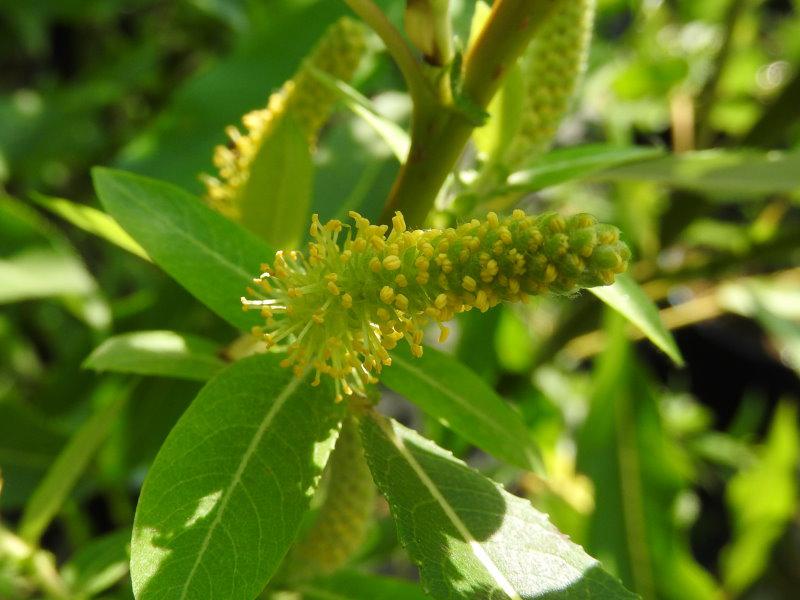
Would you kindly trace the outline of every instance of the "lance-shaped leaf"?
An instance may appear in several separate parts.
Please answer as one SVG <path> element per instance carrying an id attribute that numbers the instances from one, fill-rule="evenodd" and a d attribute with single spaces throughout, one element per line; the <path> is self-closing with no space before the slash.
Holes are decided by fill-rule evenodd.
<path id="1" fill-rule="evenodd" d="M 235 201 L 240 211 L 240 223 L 276 247 L 292 247 L 297 245 L 306 229 L 309 216 L 308 211 L 312 195 L 313 169 L 310 152 L 304 132 L 290 115 L 284 115 L 263 142 L 252 162 L 248 178 Z"/>
<path id="2" fill-rule="evenodd" d="M 726 498 L 733 522 L 733 539 L 722 553 L 722 573 L 727 590 L 735 595 L 741 594 L 768 568 L 772 549 L 781 536 L 796 513 L 798 496 L 797 469 L 800 456 L 800 438 L 797 422 L 797 408 L 788 401 L 783 401 L 776 409 L 765 445 L 760 449 L 758 461 L 749 467 L 741 470 L 731 479 L 726 490 Z"/>
<path id="3" fill-rule="evenodd" d="M 214 342 L 197 336 L 168 331 L 157 330 L 132 332 L 112 337 L 106 340 L 91 353 L 84 363 L 84 367 L 96 370 L 178 378 L 204 381 L 209 379 L 226 365 L 217 354 L 217 346 Z"/>
<path id="4" fill-rule="evenodd" d="M 427 347 L 420 358 L 414 358 L 406 347 L 402 346 L 392 352 L 392 366 L 382 371 L 382 382 L 393 390 L 403 395 L 446 426 L 451 428 L 472 443 L 500 459 L 525 469 L 536 469 L 538 462 L 537 450 L 521 416 L 516 412 L 483 381 L 474 373 L 454 359 L 443 353 Z"/>
<path id="5" fill-rule="evenodd" d="M 630 587 L 645 598 L 710 600 L 719 597 L 720 593 L 711 577 L 692 557 L 686 534 L 676 522 L 673 510 L 680 494 L 688 487 L 693 468 L 687 457 L 666 431 L 659 412 L 658 400 L 642 368 L 635 359 L 625 333 L 625 323 L 618 315 L 611 313 L 609 319 L 609 342 L 597 365 L 595 386 L 589 413 L 579 435 L 577 463 L 579 470 L 589 475 L 595 484 L 596 506 L 588 529 L 587 546 Z"/>
<path id="6" fill-rule="evenodd" d="M 131 253 L 145 260 L 149 260 L 147 254 L 135 240 L 127 233 L 107 214 L 97 209 L 87 205 L 75 203 L 65 199 L 47 196 L 37 193 L 33 193 L 32 198 L 38 205 L 58 216 L 75 226 L 87 232 L 102 238 Z"/>
<path id="7" fill-rule="evenodd" d="M 127 575 L 129 570 L 128 559 L 128 548 L 130 544 L 130 529 L 128 528 L 95 539 L 79 550 L 61 569 L 62 575 L 71 590 L 79 597 L 92 597 L 111 587 Z"/>
<path id="8" fill-rule="evenodd" d="M 680 366 L 684 364 L 683 358 L 672 334 L 662 322 L 656 306 L 632 277 L 626 274 L 620 274 L 612 285 L 592 288 L 588 290 L 640 329 L 645 336 L 657 347 L 670 357 L 674 363 Z"/>
<path id="9" fill-rule="evenodd" d="M 526 192 L 533 192 L 569 181 L 576 181 L 608 168 L 653 158 L 663 155 L 663 150 L 657 148 L 634 146 L 619 146 L 596 144 L 591 144 L 572 148 L 562 148 L 551 151 L 540 158 L 534 167 L 513 173 L 507 179 L 505 185 L 497 193 Z"/>
<path id="10" fill-rule="evenodd" d="M 591 178 L 600 181 L 649 181 L 679 188 L 712 193 L 712 198 L 727 199 L 746 199 L 772 193 L 792 193 L 800 187 L 800 153 L 762 152 L 750 150 L 706 150 L 665 156 L 628 165 L 620 166 L 597 173 Z"/>
<path id="11" fill-rule="evenodd" d="M 29 544 L 36 544 L 71 492 L 89 465 L 93 457 L 107 437 L 129 397 L 131 389 L 111 380 L 100 385 L 96 393 L 97 409 L 77 430 L 52 464 L 27 503 L 19 527 L 20 536 Z"/>
<path id="12" fill-rule="evenodd" d="M 260 592 L 278 566 L 295 537 L 333 445 L 344 408 L 334 403 L 329 383 L 311 388 L 308 378 L 299 379 L 278 365 L 279 358 L 270 354 L 249 357 L 231 365 L 206 385 L 169 435 L 145 480 L 135 518 L 132 545 L 131 572 L 134 592 L 139 599 L 252 599 Z"/>
<path id="13" fill-rule="evenodd" d="M 512 599 L 516 600 L 584 598 L 603 599 L 635 598 L 619 582 L 600 568 L 599 563 L 561 533 L 527 501 L 510 494 L 439 447 L 399 424 L 374 413 L 363 417 L 362 432 L 367 459 L 378 487 L 388 500 L 402 541 L 412 558 L 420 566 L 422 585 L 436 599 Z"/>
<path id="14" fill-rule="evenodd" d="M 193 295 L 215 312 L 235 326 L 248 331 L 258 321 L 256 315 L 243 313 L 239 301 L 254 276 L 258 274 L 260 263 L 275 253 L 257 237 L 204 205 L 198 198 L 170 184 L 119 171 L 98 168 L 93 171 L 95 187 L 101 201 L 108 212 L 144 249 L 152 260 Z"/>

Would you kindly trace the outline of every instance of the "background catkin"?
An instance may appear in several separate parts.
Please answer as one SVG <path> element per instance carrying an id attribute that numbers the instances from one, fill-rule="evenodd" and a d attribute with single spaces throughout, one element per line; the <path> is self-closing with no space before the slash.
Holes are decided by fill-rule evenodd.
<path id="1" fill-rule="evenodd" d="M 482 220 L 475 219 L 450 229 L 408 230 L 399 211 L 392 220 L 393 227 L 374 225 L 354 212 L 355 228 L 347 228 L 337 219 L 322 225 L 314 215 L 310 232 L 312 238 L 306 254 L 296 251 L 278 252 L 272 265 L 266 264 L 250 295 L 261 298 L 241 299 L 245 309 L 260 309 L 267 323 L 254 331 L 269 347 L 280 346 L 288 353 L 282 364 L 301 374 L 310 366 L 316 370 L 316 383 L 322 373 L 335 378 L 337 399 L 356 391 L 363 395 L 366 383 L 374 382 L 383 365 L 392 364 L 388 351 L 404 339 L 417 357 L 422 354 L 423 329 L 431 320 L 440 324 L 443 339 L 448 333 L 443 323 L 458 313 L 475 308 L 485 311 L 503 301 L 525 301 L 528 295 L 553 294 L 571 295 L 582 288 L 611 284 L 626 268 L 631 253 L 614 226 L 600 223 L 588 213 L 565 217 L 555 213 L 532 215 L 516 210 L 504 219 L 491 212 Z"/>
<path id="2" fill-rule="evenodd" d="M 231 141 L 228 146 L 218 146 L 215 150 L 213 161 L 219 172 L 219 177 L 201 176 L 207 188 L 206 198 L 209 204 L 218 211 L 235 220 L 241 216 L 236 200 L 248 182 L 251 166 L 264 142 L 275 128 L 280 119 L 291 116 L 304 133 L 310 148 L 315 146 L 320 130 L 328 119 L 337 99 L 337 94 L 313 75 L 314 68 L 334 78 L 349 81 L 355 72 L 366 49 L 365 34 L 362 24 L 345 16 L 330 26 L 294 76 L 277 91 L 270 96 L 267 107 L 247 113 L 242 120 L 246 131 L 242 133 L 234 125 L 225 130 Z"/>
<path id="3" fill-rule="evenodd" d="M 596 0 L 561 0 L 541 28 L 521 59 L 525 90 L 524 109 L 519 131 L 513 142 L 508 156 L 511 165 L 515 165 L 530 160 L 548 149 L 584 72 L 591 38 Z"/>
<path id="4" fill-rule="evenodd" d="M 331 573 L 343 566 L 362 545 L 372 519 L 376 495 L 375 487 L 365 459 L 355 417 L 350 415 L 345 420 L 328 466 L 326 495 L 312 527 L 296 545 L 290 557 L 287 568 L 287 579 L 300 580 Z"/>

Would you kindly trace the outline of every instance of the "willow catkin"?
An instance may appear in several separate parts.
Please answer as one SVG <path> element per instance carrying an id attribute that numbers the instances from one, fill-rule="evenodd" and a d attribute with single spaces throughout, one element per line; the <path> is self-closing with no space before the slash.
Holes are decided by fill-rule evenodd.
<path id="1" fill-rule="evenodd" d="M 396 213 L 391 231 L 384 225 L 375 225 L 353 212 L 354 229 L 335 219 L 323 225 L 313 216 L 307 253 L 278 251 L 272 264 L 265 264 L 249 299 L 242 298 L 244 309 L 259 309 L 267 322 L 253 331 L 270 347 L 280 345 L 287 354 L 282 364 L 300 374 L 310 366 L 316 370 L 316 383 L 322 374 L 335 378 L 337 401 L 345 394 L 364 393 L 366 384 L 375 381 L 375 374 L 392 362 L 388 351 L 404 339 L 416 357 L 422 354 L 423 326 L 432 321 L 440 324 L 442 342 L 449 330 L 442 324 L 458 313 L 475 308 L 485 311 L 503 301 L 524 301 L 528 296 L 550 293 L 570 295 L 582 288 L 611 284 L 617 274 L 625 270 L 631 254 L 614 226 L 600 223 L 588 213 L 565 218 L 553 212 L 534 216 L 517 209 L 506 219 L 490 212 L 483 221 L 474 219 L 455 228 L 408 231 L 401 213 Z"/>
<path id="2" fill-rule="evenodd" d="M 514 140 L 509 155 L 512 163 L 518 163 L 547 150 L 569 105 L 584 71 L 590 43 L 594 17 L 595 0 L 562 0 L 543 24 L 522 59 L 522 70 L 526 88 L 523 116 L 518 134 Z"/>
<path id="3" fill-rule="evenodd" d="M 330 26 L 311 53 L 304 61 L 297 73 L 276 92 L 271 95 L 266 108 L 247 113 L 242 119 L 245 129 L 244 133 L 234 126 L 229 127 L 226 131 L 231 141 L 228 146 L 217 146 L 212 160 L 219 173 L 218 178 L 206 175 L 202 177 L 207 189 L 206 197 L 209 204 L 218 211 L 235 220 L 240 216 L 237 199 L 249 180 L 251 166 L 264 142 L 275 128 L 280 119 L 290 114 L 306 137 L 310 148 L 315 145 L 320 130 L 329 117 L 337 98 L 336 93 L 313 75 L 314 68 L 334 78 L 347 81 L 352 78 L 366 49 L 364 28 L 357 21 L 344 17 Z"/>
<path id="4" fill-rule="evenodd" d="M 351 415 L 344 420 L 340 434 L 328 465 L 328 483 L 325 498 L 312 527 L 303 539 L 295 546 L 290 559 L 287 576 L 293 580 L 303 579 L 332 573 L 344 565 L 362 545 L 371 522 L 376 496 L 376 490 L 365 459 L 356 419 Z"/>

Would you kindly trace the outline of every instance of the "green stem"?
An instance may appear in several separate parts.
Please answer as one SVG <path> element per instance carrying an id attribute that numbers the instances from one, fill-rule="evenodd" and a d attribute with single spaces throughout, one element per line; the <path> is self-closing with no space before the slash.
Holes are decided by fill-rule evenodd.
<path id="1" fill-rule="evenodd" d="M 401 169 L 380 219 L 384 223 L 389 223 L 395 211 L 402 211 L 409 226 L 418 227 L 422 225 L 441 187 L 460 156 L 476 124 L 451 108 L 440 103 L 431 107 L 418 107 L 415 99 L 415 111 L 412 129 L 412 141 L 408 159 Z M 462 75 L 462 90 L 465 97 L 476 106 L 485 109 L 500 86 L 505 75 L 524 50 L 542 22 L 561 0 L 496 0 L 486 24 L 465 57 Z"/>
<path id="2" fill-rule="evenodd" d="M 415 107 L 429 103 L 431 99 L 431 91 L 426 77 L 419 61 L 401 34 L 389 20 L 380 8 L 370 0 L 343 0 L 349 7 L 378 34 L 395 62 L 404 78 Z"/>
<path id="3" fill-rule="evenodd" d="M 706 82 L 697 99 L 697 106 L 695 114 L 695 121 L 698 125 L 697 140 L 697 147 L 701 149 L 710 146 L 713 131 L 708 121 L 709 116 L 719 89 L 719 83 L 730 56 L 733 45 L 734 32 L 747 4 L 747 0 L 731 0 L 725 18 L 723 40 L 717 55 L 714 61 L 712 73 Z"/>

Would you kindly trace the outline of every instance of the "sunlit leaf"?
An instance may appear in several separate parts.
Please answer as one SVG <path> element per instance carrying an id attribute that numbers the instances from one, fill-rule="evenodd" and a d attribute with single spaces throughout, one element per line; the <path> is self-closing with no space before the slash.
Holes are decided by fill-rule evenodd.
<path id="1" fill-rule="evenodd" d="M 421 358 L 414 358 L 406 347 L 402 346 L 392 351 L 392 366 L 383 370 L 382 382 L 390 388 L 403 395 L 446 426 L 451 428 L 466 439 L 498 458 L 525 469 L 535 469 L 538 463 L 537 450 L 522 418 L 480 378 L 453 358 L 432 348 L 426 348 Z"/>
<path id="2" fill-rule="evenodd" d="M 800 190 L 800 153 L 760 152 L 745 150 L 708 150 L 666 156 L 602 171 L 593 175 L 593 179 L 600 181 L 650 181 L 679 188 L 724 195 L 728 197 L 749 198 L 771 193 L 792 192 Z"/>
<path id="3" fill-rule="evenodd" d="M 204 205 L 199 199 L 170 184 L 119 171 L 98 168 L 93 172 L 95 184 L 99 197 L 111 216 L 144 248 L 152 260 L 202 302 L 236 327 L 248 330 L 259 320 L 254 316 L 243 313 L 239 300 L 259 271 L 260 263 L 275 253 L 257 237 Z"/>
<path id="4" fill-rule="evenodd" d="M 367 459 L 379 489 L 388 499 L 400 538 L 415 563 L 420 567 L 422 585 L 433 598 L 449 599 L 504 598 L 522 600 L 545 598 L 551 600 L 583 597 L 615 599 L 634 598 L 620 583 L 600 568 L 599 563 L 561 533 L 527 501 L 513 496 L 439 447 L 398 423 L 373 413 L 363 418 L 362 429 Z"/>
<path id="5" fill-rule="evenodd" d="M 727 489 L 727 501 L 733 517 L 733 540 L 723 553 L 723 577 L 727 588 L 735 595 L 742 592 L 762 574 L 769 564 L 771 549 L 785 529 L 795 513 L 798 499 L 797 466 L 800 455 L 800 431 L 797 424 L 797 407 L 789 402 L 781 402 L 776 410 L 768 437 L 756 463 L 740 471 L 730 482 Z"/>
<path id="6" fill-rule="evenodd" d="M 75 256 L 56 250 L 44 248 L 32 248 L 6 258 L 0 258 L 0 304 L 32 299 L 69 296 L 84 296 L 91 293 L 96 289 L 95 284 L 83 265 Z"/>
<path id="7" fill-rule="evenodd" d="M 310 378 L 299 379 L 278 365 L 279 358 L 271 354 L 263 354 L 240 360 L 221 372 L 206 385 L 178 422 L 163 445 L 144 482 L 135 518 L 132 544 L 131 575 L 137 599 L 214 598 L 251 600 L 259 593 L 279 565 L 295 537 L 332 448 L 344 410 L 343 404 L 336 404 L 328 381 L 317 387 L 310 387 Z"/>
<path id="8" fill-rule="evenodd" d="M 410 140 L 408 135 L 402 128 L 379 112 L 372 101 L 361 94 L 347 83 L 333 78 L 325 72 L 311 68 L 312 74 L 327 85 L 338 94 L 346 106 L 372 128 L 386 144 L 400 163 L 406 160 L 410 146 Z"/>
<path id="9" fill-rule="evenodd" d="M 0 255 L 0 286 L 0 304 L 12 302 L 50 298 L 57 298 L 68 311 L 94 329 L 102 330 L 109 327 L 111 320 L 110 310 L 94 279 L 67 238 L 36 211 L 26 205 L 11 198 L 0 196 Z"/>
<path id="10" fill-rule="evenodd" d="M 98 346 L 85 361 L 83 366 L 94 370 L 130 373 L 145 375 L 183 378 L 203 381 L 210 378 L 226 365 L 217 355 L 217 345 L 213 342 L 196 336 L 169 331 L 141 331 L 111 337 Z"/>
<path id="11" fill-rule="evenodd" d="M 33 198 L 39 205 L 62 218 L 77 227 L 89 233 L 96 235 L 145 260 L 149 260 L 147 254 L 136 241 L 121 228 L 117 222 L 107 214 L 90 206 L 76 203 L 64 199 L 46 196 L 42 194 L 33 194 Z"/>
<path id="12" fill-rule="evenodd" d="M 663 155 L 663 150 L 658 148 L 630 146 L 614 146 L 598 144 L 591 144 L 572 148 L 556 149 L 538 159 L 535 167 L 513 173 L 509 177 L 501 192 L 532 192 L 570 181 L 581 179 L 611 167 L 644 160 Z"/>
<path id="13" fill-rule="evenodd" d="M 631 276 L 623 275 L 617 276 L 615 283 L 609 286 L 589 288 L 592 293 L 623 316 L 641 330 L 644 335 L 657 347 L 670 357 L 678 365 L 683 365 L 683 358 L 671 333 L 664 325 L 660 318 L 657 307 Z"/>
<path id="14" fill-rule="evenodd" d="M 130 542 L 130 528 L 96 538 L 80 549 L 61 569 L 62 575 L 75 594 L 82 596 L 94 596 L 111 587 L 127 576 L 129 569 L 128 549 Z"/>

